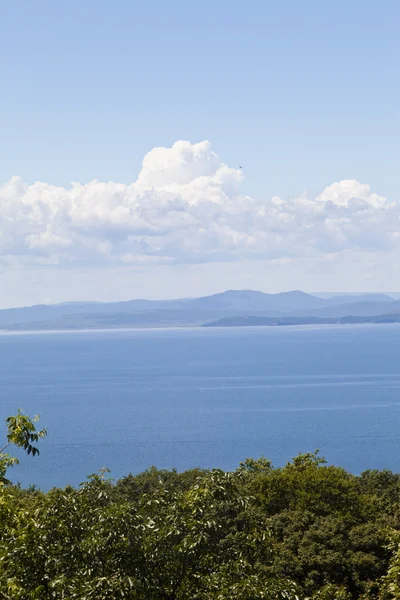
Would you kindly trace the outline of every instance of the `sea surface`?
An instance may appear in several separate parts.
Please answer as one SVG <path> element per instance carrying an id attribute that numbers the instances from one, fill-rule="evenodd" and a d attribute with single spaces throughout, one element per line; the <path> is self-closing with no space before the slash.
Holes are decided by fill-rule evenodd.
<path id="1" fill-rule="evenodd" d="M 181 470 L 197 466 L 233 469 L 247 457 L 267 456 L 278 467 L 297 454 L 318 449 L 328 461 L 358 473 L 366 469 L 387 468 L 400 472 L 400 325 L 388 325 L 197 329 L 0 334 L 0 422 L 21 407 L 29 414 L 41 413 L 41 425 L 48 427 L 48 436 L 41 444 L 40 457 L 22 456 L 20 465 L 11 470 L 12 480 L 47 488 L 81 483 L 90 474 L 108 466 L 114 479 L 154 466 Z"/>

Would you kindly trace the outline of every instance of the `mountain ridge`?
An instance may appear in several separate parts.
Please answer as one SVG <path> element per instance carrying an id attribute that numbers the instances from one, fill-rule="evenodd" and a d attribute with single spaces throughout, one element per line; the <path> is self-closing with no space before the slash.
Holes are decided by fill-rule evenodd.
<path id="1" fill-rule="evenodd" d="M 164 300 L 135 299 L 115 302 L 82 301 L 49 305 L 44 304 L 0 310 L 0 328 L 4 330 L 30 330 L 73 329 L 113 327 L 154 327 L 197 326 L 227 318 L 231 319 L 248 317 L 252 318 L 293 319 L 337 319 L 351 316 L 356 319 L 400 312 L 400 301 L 384 294 L 368 294 L 336 296 L 326 299 L 320 298 L 299 290 L 270 294 L 255 290 L 228 290 L 219 293 L 201 297 Z"/>

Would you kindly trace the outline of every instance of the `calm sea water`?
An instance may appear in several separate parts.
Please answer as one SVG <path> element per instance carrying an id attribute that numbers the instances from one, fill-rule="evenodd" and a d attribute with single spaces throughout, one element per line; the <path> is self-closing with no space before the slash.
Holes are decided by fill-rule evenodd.
<path id="1" fill-rule="evenodd" d="M 400 326 L 396 325 L 305 327 L 123 331 L 0 335 L 0 418 L 2 422 L 20 406 L 29 414 L 39 412 L 49 432 L 38 458 L 25 457 L 11 475 L 25 485 L 34 483 L 44 488 L 80 483 L 89 474 L 107 465 L 115 478 L 156 465 L 161 468 L 219 467 L 230 470 L 247 457 L 264 455 L 280 466 L 297 453 L 319 449 L 329 462 L 343 466 L 356 473 L 368 468 L 389 468 L 400 472 Z"/>

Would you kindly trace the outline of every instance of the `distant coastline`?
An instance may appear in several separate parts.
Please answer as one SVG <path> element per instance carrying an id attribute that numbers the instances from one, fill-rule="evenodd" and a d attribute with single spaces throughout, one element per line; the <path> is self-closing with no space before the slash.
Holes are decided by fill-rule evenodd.
<path id="1" fill-rule="evenodd" d="M 233 318 L 225 318 L 205 324 L 201 327 L 258 327 L 271 327 L 294 326 L 303 325 L 301 326 L 320 325 L 351 325 L 374 324 L 389 324 L 400 323 L 400 315 L 388 315 L 372 317 L 362 317 L 350 316 L 338 318 L 328 318 L 322 319 L 314 318 L 288 317 L 284 318 L 262 317 L 255 317 L 249 316 Z"/>
<path id="2" fill-rule="evenodd" d="M 69 331 L 110 331 L 207 327 L 284 326 L 297 325 L 325 325 L 379 323 L 400 323 L 400 300 L 386 294 L 365 294 L 350 296 L 342 295 L 323 298 L 300 291 L 295 291 L 272 294 L 251 290 L 229 290 L 218 294 L 191 299 L 157 300 L 138 299 L 119 302 L 102 303 L 94 302 L 78 302 L 49 305 L 40 305 L 0 310 L 0 332 Z"/>
<path id="3" fill-rule="evenodd" d="M 128 327 L 124 326 L 119 327 L 65 328 L 64 329 L 38 328 L 25 329 L 21 328 L 0 328 L 0 336 L 15 335 L 35 335 L 46 334 L 53 335 L 57 334 L 92 333 L 118 333 L 164 331 L 185 331 L 215 329 L 243 329 L 247 328 L 252 329 L 275 328 L 296 328 L 303 329 L 316 327 L 321 328 L 332 328 L 340 326 L 361 327 L 368 325 L 391 325 L 400 324 L 400 319 L 395 321 L 384 321 L 372 320 L 358 321 L 346 320 L 302 322 L 266 323 L 238 322 L 235 323 L 233 319 L 228 319 L 199 325 L 153 326 Z"/>

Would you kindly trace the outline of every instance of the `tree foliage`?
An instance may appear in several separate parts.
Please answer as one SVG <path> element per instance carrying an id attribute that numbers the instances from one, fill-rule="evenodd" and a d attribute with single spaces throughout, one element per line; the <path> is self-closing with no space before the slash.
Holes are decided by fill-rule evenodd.
<path id="1" fill-rule="evenodd" d="M 17 415 L 8 417 L 6 421 L 7 426 L 6 441 L 0 449 L 0 486 L 10 483 L 6 477 L 6 473 L 9 468 L 19 463 L 18 458 L 10 455 L 4 451 L 10 446 L 14 446 L 23 450 L 29 455 L 35 456 L 39 454 L 39 450 L 35 444 L 42 438 L 46 436 L 47 433 L 45 429 L 37 430 L 36 425 L 40 417 L 37 415 L 32 419 L 26 415 L 19 409 Z"/>
<path id="2" fill-rule="evenodd" d="M 400 477 L 388 471 L 371 471 L 355 476 L 340 468 L 327 465 L 318 453 L 299 455 L 283 468 L 276 468 L 266 459 L 247 459 L 233 472 L 195 469 L 181 473 L 153 468 L 138 475 L 130 475 L 114 483 L 105 471 L 91 476 L 78 488 L 53 489 L 45 493 L 33 488 L 24 490 L 7 482 L 5 475 L 7 460 L 2 453 L 3 477 L 0 493 L 0 599 L 5 600 L 262 600 L 395 600 L 400 598 Z M 14 444 L 31 454 L 45 432 L 36 430 L 36 422 L 19 413 L 8 421 L 7 444 Z"/>

